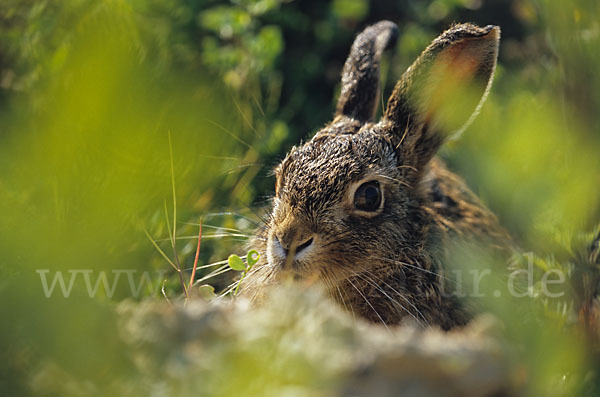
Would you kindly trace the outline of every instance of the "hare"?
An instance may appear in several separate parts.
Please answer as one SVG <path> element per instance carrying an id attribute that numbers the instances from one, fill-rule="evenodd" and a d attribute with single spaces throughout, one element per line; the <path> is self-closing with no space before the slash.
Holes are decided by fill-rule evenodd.
<path id="1" fill-rule="evenodd" d="M 510 245 L 510 239 L 495 217 L 466 186 L 460 178 L 448 170 L 435 154 L 446 139 L 469 123 L 487 96 L 495 69 L 501 28 L 494 26 L 479 27 L 472 24 L 454 25 L 434 40 L 398 81 L 379 122 L 373 122 L 379 95 L 379 61 L 385 48 L 394 46 L 397 36 L 397 27 L 393 22 L 383 21 L 365 29 L 355 40 L 343 69 L 341 90 L 333 121 L 317 132 L 310 141 L 292 149 L 275 170 L 276 183 L 270 219 L 257 233 L 252 245 L 262 256 L 242 285 L 242 294 L 259 301 L 268 286 L 288 279 L 319 283 L 335 301 L 356 315 L 373 322 L 394 325 L 409 320 L 424 325 L 448 329 L 468 323 L 472 313 L 456 298 L 443 293 L 445 263 L 444 251 L 452 236 L 481 241 L 501 247 Z"/>

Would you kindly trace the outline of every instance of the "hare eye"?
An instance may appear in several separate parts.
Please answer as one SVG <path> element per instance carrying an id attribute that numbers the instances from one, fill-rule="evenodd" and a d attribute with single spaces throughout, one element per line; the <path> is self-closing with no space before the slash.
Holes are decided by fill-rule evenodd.
<path id="1" fill-rule="evenodd" d="M 380 206 L 382 200 L 380 187 L 379 182 L 375 181 L 368 181 L 370 182 L 363 183 L 356 191 L 354 198 L 354 206 L 359 210 L 372 212 L 378 210 Z"/>

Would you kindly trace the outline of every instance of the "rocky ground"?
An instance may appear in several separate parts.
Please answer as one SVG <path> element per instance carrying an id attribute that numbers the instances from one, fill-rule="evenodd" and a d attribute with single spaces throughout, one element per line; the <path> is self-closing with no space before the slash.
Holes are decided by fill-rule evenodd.
<path id="1" fill-rule="evenodd" d="M 49 394 L 72 395 L 92 395 L 110 392 L 116 395 L 281 396 L 471 396 L 506 396 L 519 394 L 519 371 L 510 361 L 510 350 L 500 343 L 498 322 L 489 316 L 481 316 L 465 329 L 447 333 L 433 329 L 424 330 L 409 326 L 387 329 L 383 327 L 355 321 L 319 293 L 285 289 L 274 292 L 267 303 L 256 309 L 243 300 L 207 302 L 198 298 L 185 304 L 162 301 L 124 302 L 117 307 L 120 337 L 124 343 L 124 353 L 133 363 L 134 370 L 126 376 L 110 379 L 101 388 L 73 378 L 49 364 L 33 379 L 34 387 Z"/>

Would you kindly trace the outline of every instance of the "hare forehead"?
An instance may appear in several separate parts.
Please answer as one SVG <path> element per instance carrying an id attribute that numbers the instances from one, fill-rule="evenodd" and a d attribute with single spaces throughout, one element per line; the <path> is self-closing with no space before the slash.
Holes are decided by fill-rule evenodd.
<path id="1" fill-rule="evenodd" d="M 310 141 L 290 154 L 282 164 L 281 175 L 283 190 L 283 195 L 291 206 L 315 206 L 339 200 L 352 183 L 363 178 L 368 174 L 392 173 L 397 170 L 397 160 L 393 149 L 388 142 L 372 133 L 360 133 L 351 135 L 323 137 L 315 141 Z"/>
<path id="2" fill-rule="evenodd" d="M 290 182 L 293 180 L 300 181 L 307 178 L 307 182 L 326 181 L 333 179 L 338 179 L 339 174 L 345 175 L 349 180 L 358 177 L 370 169 L 385 168 L 396 165 L 396 156 L 390 144 L 386 141 L 373 134 L 359 133 L 359 134 L 328 137 L 310 141 L 290 154 L 284 162 L 282 177 Z"/>

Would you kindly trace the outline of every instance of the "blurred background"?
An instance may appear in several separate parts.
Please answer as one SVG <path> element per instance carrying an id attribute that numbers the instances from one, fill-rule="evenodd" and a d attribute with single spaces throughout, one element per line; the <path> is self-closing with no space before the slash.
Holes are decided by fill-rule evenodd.
<path id="1" fill-rule="evenodd" d="M 384 101 L 395 82 L 430 41 L 455 21 L 500 25 L 502 33 L 499 62 L 492 91 L 478 118 L 458 140 L 448 143 L 440 154 L 496 214 L 522 247 L 548 259 L 538 266 L 566 266 L 561 259 L 573 256 L 572 237 L 593 230 L 600 220 L 600 72 L 600 3 L 596 0 L 555 1 L 551 0 L 330 0 L 67 0 L 3 0 L 0 5 L 0 355 L 0 388 L 15 395 L 31 393 L 31 378 L 40 360 L 50 357 L 65 371 L 99 383 L 117 373 L 127 373 L 130 364 L 115 335 L 113 303 L 133 296 L 127 282 L 118 283 L 113 295 L 101 288 L 92 299 L 84 282 L 74 282 L 70 300 L 58 294 L 46 299 L 38 270 L 46 270 L 49 284 L 56 271 L 64 272 L 67 284 L 72 270 L 92 271 L 92 283 L 103 270 L 111 278 L 116 270 L 147 272 L 153 277 L 137 299 L 147 296 L 163 299 L 157 291 L 162 286 L 170 298 L 182 294 L 177 275 L 145 235 L 145 230 L 171 258 L 168 224 L 173 222 L 173 185 L 175 190 L 178 257 L 189 278 L 200 220 L 204 225 L 199 265 L 209 265 L 245 251 L 244 243 L 261 220 L 273 188 L 272 168 L 293 145 L 310 138 L 333 114 L 341 70 L 355 35 L 370 24 L 386 18 L 397 23 L 401 32 L 395 53 L 383 60 Z M 589 362 L 571 339 L 558 337 L 532 345 L 532 353 L 547 363 L 532 390 L 552 390 L 544 371 L 568 372 Z M 211 280 L 218 289 L 225 287 L 231 278 L 225 274 Z M 216 268 L 199 269 L 199 278 Z M 557 347 L 551 354 L 544 350 L 550 343 Z"/>

